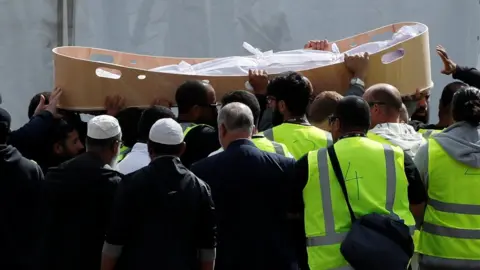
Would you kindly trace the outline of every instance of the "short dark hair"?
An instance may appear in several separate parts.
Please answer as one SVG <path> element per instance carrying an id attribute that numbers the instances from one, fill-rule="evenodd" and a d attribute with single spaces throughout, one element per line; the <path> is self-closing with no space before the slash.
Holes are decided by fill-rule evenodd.
<path id="1" fill-rule="evenodd" d="M 138 138 L 138 124 L 140 120 L 142 114 L 144 110 L 136 107 L 132 107 L 121 110 L 116 117 L 118 119 L 122 132 L 122 138 L 124 145 L 128 147 L 132 147 L 137 142 Z"/>
<path id="2" fill-rule="evenodd" d="M 105 139 L 95 139 L 87 136 L 86 138 L 86 142 L 85 142 L 87 150 L 88 151 L 91 149 L 97 149 L 102 150 L 113 149 L 113 148 L 115 144 L 116 143 L 121 141 L 121 134 L 119 134 L 111 138 Z"/>
<path id="3" fill-rule="evenodd" d="M 460 89 L 454 94 L 452 102 L 452 115 L 453 119 L 457 122 L 461 121 L 465 121 L 469 123 L 474 126 L 478 126 L 480 122 L 480 90 L 474 87 L 465 87 Z"/>
<path id="4" fill-rule="evenodd" d="M 340 122 L 340 128 L 342 132 L 345 132 L 358 130 L 362 131 L 367 132 L 371 124 L 370 107 L 369 105 L 363 98 L 355 96 L 348 96 L 343 98 L 339 102 L 335 110 L 334 117 L 338 118 Z"/>
<path id="5" fill-rule="evenodd" d="M 49 133 L 48 144 L 49 147 L 53 146 L 56 143 L 60 143 L 63 145 L 65 141 L 70 133 L 76 130 L 74 126 L 70 124 L 66 121 L 62 119 L 55 119 L 51 127 L 51 129 Z"/>
<path id="6" fill-rule="evenodd" d="M 7 142 L 7 138 L 10 132 L 11 120 L 11 116 L 8 112 L 8 111 L 2 108 L 0 108 L 0 144 L 4 144 Z"/>
<path id="7" fill-rule="evenodd" d="M 190 80 L 185 82 L 176 89 L 175 98 L 178 109 L 179 114 L 184 114 L 189 112 L 191 108 L 197 105 L 208 105 L 208 96 L 207 94 L 209 90 L 209 86 L 205 82 L 198 80 Z"/>
<path id="8" fill-rule="evenodd" d="M 138 140 L 145 142 L 148 140 L 150 130 L 153 125 L 157 121 L 164 118 L 169 118 L 176 119 L 175 115 L 169 108 L 162 106 L 152 106 L 144 111 L 141 116 L 138 125 Z"/>
<path id="9" fill-rule="evenodd" d="M 180 154 L 181 151 L 183 146 L 183 143 L 176 145 L 168 145 L 156 143 L 150 140 L 148 140 L 148 145 L 149 151 L 153 152 L 156 155 L 176 155 Z"/>
<path id="10" fill-rule="evenodd" d="M 249 107 L 252 112 L 254 118 L 254 122 L 255 126 L 258 126 L 258 123 L 260 118 L 261 110 L 260 105 L 255 95 L 247 91 L 243 90 L 238 90 L 230 92 L 223 96 L 221 103 L 222 103 L 222 107 L 226 105 L 234 102 L 238 102 L 243 104 Z"/>
<path id="11" fill-rule="evenodd" d="M 39 103 L 41 98 L 40 97 L 42 94 L 45 98 L 45 104 L 48 104 L 49 102 L 50 94 L 52 93 L 48 92 L 42 92 L 33 96 L 28 107 L 28 117 L 29 119 L 32 118 Z"/>
<path id="12" fill-rule="evenodd" d="M 329 116 L 335 112 L 336 107 L 343 96 L 338 93 L 334 91 L 324 91 L 316 96 L 316 97 L 312 104 L 310 105 L 308 119 L 312 122 L 316 123 L 320 123 L 326 120 Z"/>
<path id="13" fill-rule="evenodd" d="M 285 103 L 287 108 L 292 115 L 293 116 L 301 116 L 306 114 L 307 110 L 309 104 L 312 99 L 312 90 L 310 82 L 304 76 L 299 73 L 295 72 L 288 72 L 280 75 L 271 80 L 267 87 L 267 94 L 276 98 L 277 102 L 283 100 Z"/>
<path id="14" fill-rule="evenodd" d="M 454 94 L 460 89 L 464 87 L 467 87 L 468 85 L 460 81 L 455 81 L 448 84 L 443 88 L 442 93 L 440 99 L 440 105 L 444 107 L 448 107 L 450 106 L 453 99 Z"/>

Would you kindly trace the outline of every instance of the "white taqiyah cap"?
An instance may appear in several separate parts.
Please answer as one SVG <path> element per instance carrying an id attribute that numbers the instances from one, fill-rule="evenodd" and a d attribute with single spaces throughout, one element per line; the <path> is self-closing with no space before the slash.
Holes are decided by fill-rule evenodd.
<path id="1" fill-rule="evenodd" d="M 184 137 L 183 130 L 180 124 L 174 120 L 170 118 L 164 118 L 155 122 L 155 123 L 151 128 L 149 134 L 149 138 L 151 142 L 167 145 L 176 145 L 180 144 L 184 141 Z"/>
<path id="2" fill-rule="evenodd" d="M 107 139 L 112 138 L 120 134 L 121 134 L 121 129 L 118 120 L 114 117 L 107 115 L 101 115 L 93 118 L 88 121 L 87 128 L 87 136 L 94 139 Z"/>

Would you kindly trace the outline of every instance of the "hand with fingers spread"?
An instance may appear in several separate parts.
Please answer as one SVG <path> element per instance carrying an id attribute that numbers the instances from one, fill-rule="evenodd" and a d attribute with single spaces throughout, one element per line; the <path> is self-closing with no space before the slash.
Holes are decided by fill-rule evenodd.
<path id="1" fill-rule="evenodd" d="M 252 87 L 253 87 L 254 91 L 255 94 L 262 95 L 266 95 L 267 88 L 269 81 L 267 72 L 264 70 L 249 70 L 249 82 Z"/>
<path id="2" fill-rule="evenodd" d="M 444 66 L 442 70 L 441 69 L 441 73 L 446 75 L 450 75 L 455 72 L 457 65 L 449 58 L 445 48 L 441 45 L 439 45 L 436 47 L 436 51 L 442 61 Z"/>
<path id="3" fill-rule="evenodd" d="M 325 51 L 330 51 L 331 49 L 331 44 L 326 40 L 311 40 L 306 44 L 304 45 L 304 49 L 320 50 Z"/>
<path id="4" fill-rule="evenodd" d="M 118 95 L 114 95 L 116 96 L 107 96 L 105 102 L 106 114 L 112 116 L 116 116 L 125 106 L 125 99 L 122 97 Z"/>
<path id="5" fill-rule="evenodd" d="M 367 70 L 368 72 L 369 59 L 369 55 L 366 51 L 363 55 L 361 54 L 352 55 L 350 56 L 346 54 L 344 56 L 344 62 L 348 70 L 353 73 L 354 77 L 357 78 L 364 80 L 366 76 Z"/>
<path id="6" fill-rule="evenodd" d="M 50 94 L 48 101 L 44 95 L 40 95 L 40 100 L 38 105 L 37 106 L 33 115 L 35 116 L 39 114 L 44 111 L 48 111 L 56 118 L 61 118 L 62 116 L 58 113 L 57 108 L 58 103 L 62 93 L 62 89 L 58 88 L 53 89 L 55 90 Z"/>

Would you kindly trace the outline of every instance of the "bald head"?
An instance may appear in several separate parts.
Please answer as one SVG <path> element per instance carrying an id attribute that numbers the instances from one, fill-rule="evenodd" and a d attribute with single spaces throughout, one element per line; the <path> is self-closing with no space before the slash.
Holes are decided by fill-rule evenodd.
<path id="1" fill-rule="evenodd" d="M 391 85 L 387 84 L 375 84 L 367 89 L 364 94 L 364 99 L 372 106 L 376 104 L 378 105 L 382 105 L 388 108 L 397 113 L 399 113 L 402 106 L 402 100 L 401 95 L 397 88 Z"/>

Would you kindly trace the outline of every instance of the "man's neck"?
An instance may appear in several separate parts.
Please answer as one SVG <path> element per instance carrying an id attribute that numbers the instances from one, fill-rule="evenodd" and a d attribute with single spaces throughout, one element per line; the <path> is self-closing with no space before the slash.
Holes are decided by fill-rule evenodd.
<path id="1" fill-rule="evenodd" d="M 190 115 L 186 114 L 179 114 L 178 119 L 179 123 L 180 122 L 195 123 L 196 122 Z"/>
<path id="2" fill-rule="evenodd" d="M 435 125 L 438 127 L 442 127 L 444 128 L 450 126 L 452 123 L 453 122 L 449 119 L 445 117 L 440 117 L 439 122 Z"/>
<path id="3" fill-rule="evenodd" d="M 287 118 L 287 115 L 285 115 L 284 120 L 284 122 L 298 121 L 302 120 L 303 121 L 305 120 L 306 122 L 307 118 L 306 115 L 296 116 L 290 115 L 289 114 Z"/>
<path id="4" fill-rule="evenodd" d="M 251 139 L 251 136 L 247 134 L 237 134 L 231 137 L 226 140 L 225 141 L 223 147 L 224 149 L 228 148 L 228 147 L 232 142 L 240 140 L 246 140 Z"/>

